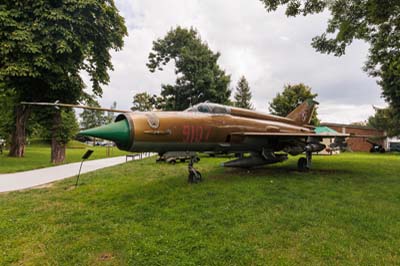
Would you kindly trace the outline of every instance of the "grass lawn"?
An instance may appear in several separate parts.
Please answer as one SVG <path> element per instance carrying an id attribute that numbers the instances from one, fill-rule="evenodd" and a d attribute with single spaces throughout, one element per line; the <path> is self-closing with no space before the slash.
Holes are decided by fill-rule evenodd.
<path id="1" fill-rule="evenodd" d="M 346 265 L 400 265 L 400 155 L 349 154 L 334 156 L 314 156 L 314 171 L 306 173 L 296 172 L 296 157 L 284 163 L 249 172 L 236 169 L 224 169 L 218 166 L 225 158 L 203 158 L 197 167 L 203 174 L 204 183 L 192 185 L 187 183 L 187 164 L 156 164 L 153 159 L 133 162 L 83 175 L 80 187 L 73 189 L 74 178 L 55 183 L 47 188 L 0 194 L 0 265 Z"/>
<path id="2" fill-rule="evenodd" d="M 24 171 L 29 170 L 51 166 L 53 166 L 50 162 L 50 146 L 46 144 L 36 142 L 26 147 L 25 156 L 24 158 L 12 158 L 7 156 L 8 151 L 4 151 L 3 154 L 0 154 L 0 173 L 8 173 Z M 107 148 L 98 146 L 94 147 L 89 146 L 82 144 L 78 142 L 72 142 L 68 144 L 66 154 L 66 163 L 76 162 L 80 161 L 82 156 L 88 148 L 94 150 L 94 152 L 90 158 L 91 160 L 95 159 L 106 158 L 107 152 L 106 154 Z M 116 147 L 112 147 L 110 151 L 110 156 L 118 156 L 127 154 L 127 152 L 120 151 Z"/>

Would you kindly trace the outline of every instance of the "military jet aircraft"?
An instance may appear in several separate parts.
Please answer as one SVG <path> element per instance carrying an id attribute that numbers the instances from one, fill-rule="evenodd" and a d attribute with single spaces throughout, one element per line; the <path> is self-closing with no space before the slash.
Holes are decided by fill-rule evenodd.
<path id="1" fill-rule="evenodd" d="M 241 154 L 250 154 L 222 164 L 226 167 L 236 167 L 249 168 L 281 162 L 288 159 L 288 155 L 298 155 L 303 153 L 307 156 L 298 159 L 298 168 L 302 171 L 311 168 L 312 153 L 322 151 L 326 146 L 321 142 L 323 138 L 335 138 L 332 147 L 345 147 L 345 138 L 350 135 L 344 134 L 316 134 L 313 127 L 309 125 L 312 116 L 318 103 L 312 100 L 307 100 L 300 105 L 286 117 L 282 117 L 250 110 L 207 102 L 198 104 L 180 112 L 167 112 L 163 111 L 141 112 L 121 111 L 114 123 L 82 131 L 78 134 L 114 141 L 119 149 L 134 152 L 156 152 L 160 154 L 171 151 L 232 153 Z M 196 182 L 201 181 L 201 174 L 193 167 L 194 159 L 189 162 L 189 182 Z M 77 107 L 72 105 L 55 103 L 46 105 Z"/>

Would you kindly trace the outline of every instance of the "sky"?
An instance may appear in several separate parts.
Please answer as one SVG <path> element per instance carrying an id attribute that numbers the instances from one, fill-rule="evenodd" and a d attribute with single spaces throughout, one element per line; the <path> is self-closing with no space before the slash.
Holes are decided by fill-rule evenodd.
<path id="1" fill-rule="evenodd" d="M 313 92 L 318 94 L 317 100 L 320 104 L 318 109 L 319 117 L 323 122 L 348 123 L 363 121 L 374 113 L 372 105 L 385 106 L 380 89 L 375 80 L 361 70 L 368 53 L 368 44 L 356 40 L 348 49 L 345 56 L 339 58 L 332 55 L 320 54 L 311 47 L 311 38 L 324 32 L 329 17 L 328 13 L 304 17 L 291 18 L 285 17 L 283 9 L 267 14 L 260 0 L 116 0 L 116 4 L 125 20 L 129 33 L 122 51 L 112 53 L 112 62 L 115 70 L 110 73 L 111 81 L 104 89 L 103 98 L 98 101 L 104 107 L 108 107 L 116 100 L 118 109 L 129 109 L 132 105 L 133 94 L 146 91 L 152 94 L 160 94 L 161 84 L 174 84 L 176 78 L 172 62 L 165 71 L 151 73 L 146 66 L 153 41 L 166 35 L 169 30 L 178 26 L 196 28 L 201 36 L 213 51 L 222 53 L 218 63 L 232 77 L 230 87 L 233 91 L 241 75 L 247 78 L 253 94 L 253 103 L 257 111 L 268 112 L 269 102 L 282 90 L 285 84 L 303 83 L 311 87 Z"/>

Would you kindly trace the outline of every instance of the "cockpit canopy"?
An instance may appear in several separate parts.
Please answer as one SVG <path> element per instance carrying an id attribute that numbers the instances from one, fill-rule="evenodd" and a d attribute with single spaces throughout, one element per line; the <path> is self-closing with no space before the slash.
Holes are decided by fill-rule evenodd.
<path id="1" fill-rule="evenodd" d="M 229 107 L 223 105 L 212 103 L 200 103 L 198 104 L 193 106 L 185 110 L 185 112 L 197 112 L 215 114 L 230 114 L 231 111 Z"/>

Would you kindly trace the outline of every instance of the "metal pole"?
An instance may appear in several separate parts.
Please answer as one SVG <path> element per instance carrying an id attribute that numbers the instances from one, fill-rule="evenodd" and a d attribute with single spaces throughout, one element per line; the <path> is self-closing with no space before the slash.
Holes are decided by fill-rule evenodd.
<path id="1" fill-rule="evenodd" d="M 82 167 L 84 160 L 81 161 L 81 162 L 79 171 L 76 182 L 75 187 L 77 187 L 80 175 Z"/>

